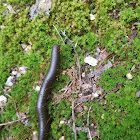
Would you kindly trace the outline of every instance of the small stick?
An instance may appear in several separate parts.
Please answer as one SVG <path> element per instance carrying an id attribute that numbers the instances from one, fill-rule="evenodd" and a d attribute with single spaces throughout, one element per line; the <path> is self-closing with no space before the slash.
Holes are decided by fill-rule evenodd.
<path id="1" fill-rule="evenodd" d="M 71 86 L 72 84 L 75 80 L 75 78 L 74 78 L 69 85 L 63 94 L 63 95 L 66 94 L 66 93 Z M 56 104 L 60 104 L 58 103 L 60 102 L 62 98 L 60 98 Z"/>
<path id="2" fill-rule="evenodd" d="M 53 25 L 60 37 L 64 44 L 65 46 L 65 43 L 63 39 L 55 26 L 56 25 Z"/>
<path id="3" fill-rule="evenodd" d="M 88 111 L 87 122 L 87 127 L 89 127 L 89 113 L 91 109 L 91 106 Z"/>
<path id="4" fill-rule="evenodd" d="M 20 121 L 28 117 L 23 117 L 23 118 L 13 121 L 5 123 L 0 124 L 0 126 L 9 125 L 7 124 L 12 124 L 12 123 Z"/>
<path id="5" fill-rule="evenodd" d="M 64 30 L 64 32 L 62 31 L 62 35 L 64 35 L 65 36 L 65 40 L 68 39 L 69 43 L 73 47 L 75 53 L 76 53 L 76 57 L 77 57 L 78 68 L 79 68 L 79 81 L 80 81 L 80 86 L 82 82 L 81 82 L 81 73 L 80 72 L 81 72 L 80 62 L 79 61 L 77 52 L 75 48 L 76 48 L 77 44 L 78 41 L 76 42 L 75 46 L 73 45 L 73 41 L 68 38 Z M 58 30 L 56 29 L 58 33 Z M 54 27 L 56 28 L 55 26 Z M 61 36 L 59 35 L 59 36 Z M 62 39 L 63 40 L 63 39 Z M 64 42 L 64 41 L 63 42 Z"/>
<path id="6" fill-rule="evenodd" d="M 92 140 L 90 129 L 88 127 L 88 131 L 90 140 Z"/>
<path id="7" fill-rule="evenodd" d="M 70 88 L 72 84 L 75 80 L 75 78 L 74 78 L 71 83 L 70 83 L 68 87 L 63 94 L 64 95 L 68 90 Z"/>
<path id="8" fill-rule="evenodd" d="M 88 111 L 87 122 L 88 131 L 90 140 L 92 140 L 91 133 L 89 127 L 89 114 L 91 107 L 90 107 Z"/>
<path id="9" fill-rule="evenodd" d="M 75 108 L 83 103 L 79 103 L 73 108 Z"/>
<path id="10" fill-rule="evenodd" d="M 75 140 L 77 140 L 77 136 L 76 129 L 75 121 L 74 108 L 74 100 L 72 100 L 72 114 L 73 126 L 73 131 L 75 135 Z"/>
<path id="11" fill-rule="evenodd" d="M 77 52 L 75 48 L 76 48 L 77 44 L 77 41 L 74 47 L 73 45 L 74 50 L 76 54 L 77 60 L 79 70 L 79 74 L 80 86 L 81 84 L 81 69 L 80 62 L 79 61 Z"/>

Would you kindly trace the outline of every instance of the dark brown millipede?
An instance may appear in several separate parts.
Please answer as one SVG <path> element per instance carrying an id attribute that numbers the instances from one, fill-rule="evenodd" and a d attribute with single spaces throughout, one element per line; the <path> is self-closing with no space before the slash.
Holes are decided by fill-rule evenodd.
<path id="1" fill-rule="evenodd" d="M 49 69 L 47 74 L 41 87 L 38 98 L 37 103 L 37 109 L 39 124 L 39 140 L 46 140 L 48 139 L 49 129 L 48 121 L 50 117 L 49 117 L 47 105 L 48 105 L 49 95 L 52 89 L 52 85 L 54 81 L 56 78 L 60 62 L 60 49 L 59 45 L 55 44 L 52 49 L 51 61 Z"/>

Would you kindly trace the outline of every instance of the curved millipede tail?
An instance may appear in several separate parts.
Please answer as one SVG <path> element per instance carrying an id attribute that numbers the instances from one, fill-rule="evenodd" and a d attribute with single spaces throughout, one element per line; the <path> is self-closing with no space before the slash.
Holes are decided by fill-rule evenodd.
<path id="1" fill-rule="evenodd" d="M 59 67 L 60 61 L 60 46 L 56 44 L 55 44 L 52 49 L 51 61 L 50 65 L 49 70 L 45 78 L 40 90 L 37 102 L 37 109 L 39 124 L 39 140 L 46 140 L 48 139 L 49 129 L 49 118 L 51 117 L 49 117 L 47 105 L 49 100 L 50 93 L 52 89 L 52 85 L 54 81 L 56 78 Z"/>

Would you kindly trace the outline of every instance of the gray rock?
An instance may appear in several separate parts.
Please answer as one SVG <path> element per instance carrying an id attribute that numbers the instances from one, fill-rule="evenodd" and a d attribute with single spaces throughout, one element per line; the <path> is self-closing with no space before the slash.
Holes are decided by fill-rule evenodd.
<path id="1" fill-rule="evenodd" d="M 13 86 L 14 76 L 9 76 L 6 82 L 6 86 L 11 86 L 9 87 Z"/>
<path id="2" fill-rule="evenodd" d="M 0 107 L 6 106 L 7 99 L 4 95 L 0 95 Z"/>
<path id="3" fill-rule="evenodd" d="M 140 92 L 139 90 L 136 94 L 137 97 L 140 97 Z"/>
<path id="4" fill-rule="evenodd" d="M 36 3 L 30 7 L 30 19 L 32 19 L 41 12 L 44 11 L 45 11 L 46 16 L 47 15 L 51 15 L 49 14 L 50 12 L 50 10 L 52 6 L 52 0 L 36 0 Z"/>
<path id="5" fill-rule="evenodd" d="M 17 75 L 17 71 L 12 71 L 11 75 L 12 74 L 13 75 Z"/>

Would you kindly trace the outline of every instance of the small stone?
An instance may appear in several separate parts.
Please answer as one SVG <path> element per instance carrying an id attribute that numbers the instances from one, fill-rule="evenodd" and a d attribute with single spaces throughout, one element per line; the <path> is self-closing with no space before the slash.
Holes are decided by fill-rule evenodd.
<path id="1" fill-rule="evenodd" d="M 95 125 L 92 123 L 93 124 L 89 125 L 93 127 Z"/>
<path id="2" fill-rule="evenodd" d="M 33 131 L 33 135 L 32 140 L 38 140 L 38 136 L 36 131 Z"/>
<path id="3" fill-rule="evenodd" d="M 23 66 L 21 67 L 19 67 L 19 71 L 21 74 L 25 74 L 27 70 L 27 67 Z"/>
<path id="4" fill-rule="evenodd" d="M 31 49 L 32 49 L 31 45 L 28 45 L 25 49 L 25 53 L 30 54 Z"/>
<path id="5" fill-rule="evenodd" d="M 95 98 L 97 98 L 99 96 L 97 92 L 93 93 L 92 92 L 92 96 Z"/>
<path id="6" fill-rule="evenodd" d="M 38 140 L 37 132 L 35 131 L 33 131 L 33 135 L 32 140 Z"/>
<path id="7" fill-rule="evenodd" d="M 2 29 L 6 28 L 6 26 L 1 25 L 0 28 Z"/>
<path id="8" fill-rule="evenodd" d="M 7 98 L 5 96 L 1 95 L 0 98 L 0 107 L 6 106 Z"/>
<path id="9" fill-rule="evenodd" d="M 134 77 L 130 74 L 132 73 L 128 73 L 126 76 L 129 80 L 133 78 Z"/>
<path id="10" fill-rule="evenodd" d="M 11 86 L 9 87 L 13 86 L 13 82 L 12 81 L 14 80 L 14 76 L 9 76 L 7 80 L 5 85 L 7 86 Z"/>
<path id="11" fill-rule="evenodd" d="M 83 79 L 85 76 L 85 72 L 83 72 L 82 75 Z"/>
<path id="12" fill-rule="evenodd" d="M 33 135 L 36 135 L 38 133 L 35 131 L 33 131 Z"/>
<path id="13" fill-rule="evenodd" d="M 84 62 L 87 63 L 92 66 L 96 66 L 98 62 L 99 61 L 94 58 L 90 56 L 86 57 L 84 60 Z"/>
<path id="14" fill-rule="evenodd" d="M 12 71 L 12 75 L 17 75 L 17 71 Z"/>
<path id="15" fill-rule="evenodd" d="M 11 5 L 6 4 L 8 3 L 3 3 L 3 5 L 7 7 L 10 13 L 15 13 L 15 12 Z"/>
<path id="16" fill-rule="evenodd" d="M 65 140 L 65 137 L 63 136 L 58 140 Z"/>
<path id="17" fill-rule="evenodd" d="M 21 44 L 22 48 L 24 49 L 28 46 L 26 44 Z"/>
<path id="18" fill-rule="evenodd" d="M 102 114 L 101 118 L 104 119 L 104 114 Z"/>
<path id="19" fill-rule="evenodd" d="M 90 15 L 90 20 L 95 20 L 95 15 L 91 14 Z"/>
<path id="20" fill-rule="evenodd" d="M 138 72 L 138 68 L 137 70 L 136 68 L 131 71 L 135 73 Z"/>
<path id="21" fill-rule="evenodd" d="M 64 121 L 60 121 L 60 124 L 64 124 Z"/>
<path id="22" fill-rule="evenodd" d="M 37 86 L 33 89 L 36 91 L 40 91 L 40 86 Z"/>
<path id="23" fill-rule="evenodd" d="M 82 97 L 82 95 L 84 94 L 80 93 L 79 92 L 78 97 Z"/>
<path id="24" fill-rule="evenodd" d="M 136 96 L 140 98 L 140 92 L 139 90 L 136 94 Z"/>

